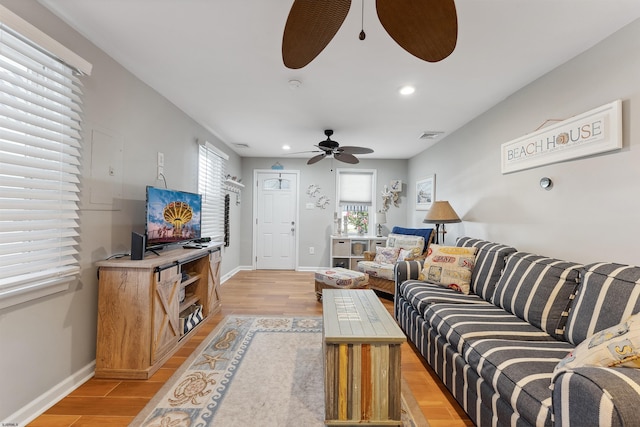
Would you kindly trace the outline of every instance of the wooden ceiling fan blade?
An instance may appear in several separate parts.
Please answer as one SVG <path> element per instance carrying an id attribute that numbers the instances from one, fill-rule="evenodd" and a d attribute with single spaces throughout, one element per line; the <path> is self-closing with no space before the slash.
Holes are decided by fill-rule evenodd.
<path id="1" fill-rule="evenodd" d="M 423 60 L 430 62 L 438 62 L 449 56 L 456 47 L 458 31 L 457 15 L 454 0 L 376 0 L 377 13 L 381 23 L 390 36 L 406 51 Z"/>
<path id="2" fill-rule="evenodd" d="M 316 163 L 326 157 L 326 153 L 322 153 L 322 154 L 317 155 L 309 159 L 307 163 L 309 165 Z"/>
<path id="3" fill-rule="evenodd" d="M 295 0 L 289 13 L 283 34 L 282 51 L 283 60 L 286 67 L 292 69 L 299 69 L 310 63 L 328 44 L 333 38 L 345 20 L 351 4 L 351 0 L 325 0 L 321 1 L 311 0 Z"/>
<path id="4" fill-rule="evenodd" d="M 369 148 L 353 146 L 343 146 L 345 147 L 340 147 L 339 149 L 342 153 L 351 154 L 369 154 L 374 152 L 375 151 Z"/>
<path id="5" fill-rule="evenodd" d="M 334 154 L 334 158 L 339 161 L 351 164 L 355 164 L 359 163 L 359 161 L 356 157 L 351 154 L 340 152 Z"/>

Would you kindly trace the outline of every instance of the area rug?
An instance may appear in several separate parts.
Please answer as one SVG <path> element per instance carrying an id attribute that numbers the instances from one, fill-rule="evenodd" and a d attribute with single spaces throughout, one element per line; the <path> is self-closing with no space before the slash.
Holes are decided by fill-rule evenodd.
<path id="1" fill-rule="evenodd" d="M 130 425 L 149 427 L 271 426 L 275 427 L 324 426 L 324 409 L 322 335 L 322 317 L 271 317 L 227 316 L 181 366 Z M 403 427 L 427 427 L 428 425 L 403 379 L 402 402 Z"/>

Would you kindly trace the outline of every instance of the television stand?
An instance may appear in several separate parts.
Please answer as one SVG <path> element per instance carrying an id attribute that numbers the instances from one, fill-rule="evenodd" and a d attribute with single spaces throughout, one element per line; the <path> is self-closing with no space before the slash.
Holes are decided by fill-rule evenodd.
<path id="1" fill-rule="evenodd" d="M 203 321 L 220 310 L 220 300 L 218 290 L 220 281 L 221 247 L 223 243 L 218 242 L 189 252 L 181 248 L 164 251 L 157 257 L 133 261 L 128 257 L 97 262 L 99 282 L 95 378 L 147 379 L 155 372 L 187 341 L 191 334 L 202 322 L 190 329 L 191 322 L 187 321 L 191 313 L 201 311 Z M 179 296 L 184 289 L 184 300 Z"/>

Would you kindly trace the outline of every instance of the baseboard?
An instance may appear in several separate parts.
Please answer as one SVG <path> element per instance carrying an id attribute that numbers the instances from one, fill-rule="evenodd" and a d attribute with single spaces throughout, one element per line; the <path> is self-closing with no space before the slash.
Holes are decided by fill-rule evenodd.
<path id="1" fill-rule="evenodd" d="M 247 270 L 253 270 L 253 267 L 252 269 L 250 265 L 246 266 L 240 266 L 235 268 L 226 274 L 220 277 L 220 284 L 222 284 L 233 277 L 234 276 L 240 271 Z"/>
<path id="2" fill-rule="evenodd" d="M 24 426 L 32 421 L 94 376 L 95 368 L 95 360 L 90 363 L 81 369 L 65 379 L 32 401 L 32 402 L 18 410 L 0 423 L 1 426 Z"/>
<path id="3" fill-rule="evenodd" d="M 315 272 L 322 268 L 321 267 L 315 266 L 301 267 L 301 266 L 297 268 L 297 271 L 304 272 Z M 323 267 L 326 268 L 328 267 Z"/>

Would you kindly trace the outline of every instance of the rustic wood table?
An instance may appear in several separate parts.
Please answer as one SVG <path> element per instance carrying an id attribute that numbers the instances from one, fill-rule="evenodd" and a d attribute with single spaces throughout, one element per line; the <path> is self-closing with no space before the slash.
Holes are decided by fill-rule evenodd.
<path id="1" fill-rule="evenodd" d="M 323 341 L 324 355 L 325 421 L 326 425 L 352 425 L 356 423 L 370 423 L 378 425 L 401 425 L 401 344 L 406 341 L 405 335 L 372 290 L 343 290 L 323 289 Z"/>

